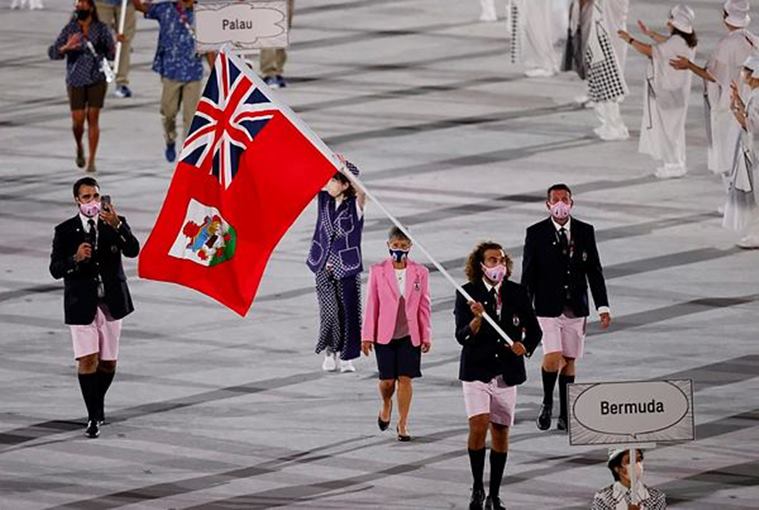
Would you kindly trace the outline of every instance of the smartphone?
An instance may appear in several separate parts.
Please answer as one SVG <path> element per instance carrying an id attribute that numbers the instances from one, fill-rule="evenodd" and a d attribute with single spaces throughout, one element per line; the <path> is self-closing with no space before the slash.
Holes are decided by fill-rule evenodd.
<path id="1" fill-rule="evenodd" d="M 101 204 L 103 209 L 109 212 L 110 212 L 111 208 L 111 196 L 109 195 L 103 195 L 101 198 Z"/>

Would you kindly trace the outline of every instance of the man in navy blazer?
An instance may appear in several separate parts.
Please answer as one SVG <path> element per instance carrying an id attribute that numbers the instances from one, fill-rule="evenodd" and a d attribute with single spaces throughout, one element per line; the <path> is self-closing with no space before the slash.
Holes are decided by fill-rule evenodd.
<path id="1" fill-rule="evenodd" d="M 125 218 L 117 215 L 111 203 L 101 202 L 98 182 L 90 176 L 78 180 L 73 186 L 74 198 L 79 210 L 79 214 L 56 226 L 49 270 L 54 279 L 64 279 L 64 318 L 71 331 L 75 358 L 78 363 L 78 378 L 88 414 L 88 422 L 85 434 L 91 438 L 98 437 L 104 418 L 104 398 L 114 376 L 117 362 L 122 319 L 134 310 L 120 256 L 136 257 L 140 249 L 139 242 L 132 233 Z"/>
<path id="2" fill-rule="evenodd" d="M 571 216 L 573 201 L 570 188 L 564 184 L 555 184 L 548 189 L 546 205 L 551 216 L 527 228 L 523 258 L 522 285 L 526 288 L 534 307 L 543 332 L 543 352 L 542 373 L 544 396 L 537 422 L 539 430 L 547 430 L 551 424 L 554 388 L 558 377 L 560 400 L 560 414 L 556 425 L 559 430 L 567 431 L 567 385 L 574 382 L 576 371 L 575 362 L 583 353 L 587 318 L 589 314 L 588 285 L 599 314 L 602 328 L 606 329 L 612 323 L 603 272 L 597 248 L 593 226 Z"/>

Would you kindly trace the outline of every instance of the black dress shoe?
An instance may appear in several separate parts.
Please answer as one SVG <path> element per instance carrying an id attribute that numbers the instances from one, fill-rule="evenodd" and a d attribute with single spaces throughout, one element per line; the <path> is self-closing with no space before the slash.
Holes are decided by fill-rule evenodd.
<path id="1" fill-rule="evenodd" d="M 397 437 L 398 441 L 404 442 L 408 442 L 411 441 L 411 436 L 407 434 L 401 434 L 400 429 L 398 426 L 396 429 L 397 433 Z"/>
<path id="2" fill-rule="evenodd" d="M 377 418 L 377 423 L 380 430 L 382 431 L 386 431 L 390 424 L 390 421 L 383 421 L 379 415 Z"/>
<path id="3" fill-rule="evenodd" d="M 89 438 L 97 438 L 100 434 L 100 428 L 96 420 L 89 420 L 85 431 L 85 435 Z"/>
<path id="4" fill-rule="evenodd" d="M 548 430 L 551 424 L 552 410 L 551 408 L 543 404 L 540 409 L 540 412 L 536 420 L 536 425 L 539 430 Z"/>
<path id="5" fill-rule="evenodd" d="M 485 510 L 506 510 L 498 496 L 488 496 L 485 502 Z"/>
<path id="6" fill-rule="evenodd" d="M 485 499 L 485 495 L 484 490 L 480 489 L 472 490 L 472 494 L 469 507 L 469 510 L 483 510 L 483 504 Z"/>
<path id="7" fill-rule="evenodd" d="M 557 430 L 566 431 L 568 430 L 567 421 L 568 420 L 564 417 L 560 416 L 557 421 Z"/>

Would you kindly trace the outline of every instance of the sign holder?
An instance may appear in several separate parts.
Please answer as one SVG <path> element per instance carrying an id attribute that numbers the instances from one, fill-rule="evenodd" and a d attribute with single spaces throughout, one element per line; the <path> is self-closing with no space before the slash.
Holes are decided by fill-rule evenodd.
<path id="1" fill-rule="evenodd" d="M 695 440 L 695 427 L 692 380 L 668 380 L 650 381 L 624 381 L 569 384 L 567 394 L 570 412 L 569 429 L 569 446 L 590 445 L 612 447 L 628 451 L 629 467 L 637 463 L 637 449 L 654 449 L 659 442 L 679 442 Z M 634 467 L 629 471 L 633 504 L 640 504 L 638 494 L 634 489 L 639 481 Z"/>

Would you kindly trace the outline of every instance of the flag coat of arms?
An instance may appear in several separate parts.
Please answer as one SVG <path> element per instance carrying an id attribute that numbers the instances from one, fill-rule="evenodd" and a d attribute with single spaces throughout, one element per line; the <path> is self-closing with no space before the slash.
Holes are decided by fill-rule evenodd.
<path id="1" fill-rule="evenodd" d="M 277 101 L 266 86 L 247 65 L 225 48 L 219 52 L 178 159 L 174 175 L 156 223 L 142 251 L 138 266 L 139 277 L 175 283 L 195 289 L 213 298 L 244 316 L 251 306 L 270 255 L 279 241 L 313 197 L 339 168 L 338 160 L 322 141 L 285 105 Z"/>

